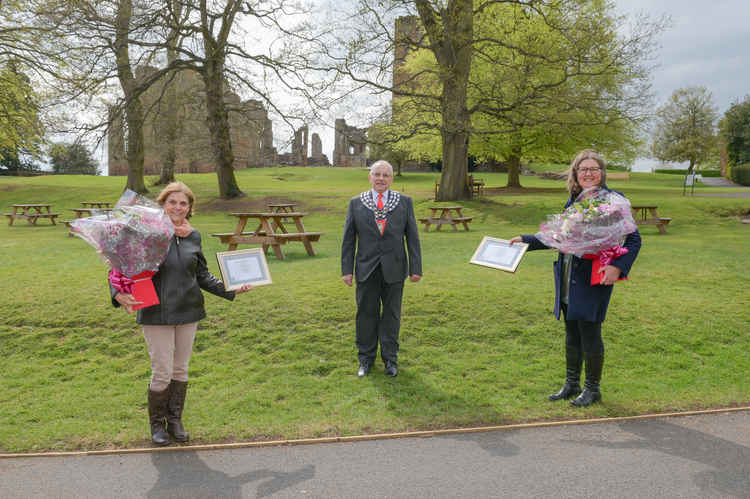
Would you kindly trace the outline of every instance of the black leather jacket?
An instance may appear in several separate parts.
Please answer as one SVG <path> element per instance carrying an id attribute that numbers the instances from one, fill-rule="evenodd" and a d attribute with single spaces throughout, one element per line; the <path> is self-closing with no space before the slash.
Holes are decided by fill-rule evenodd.
<path id="1" fill-rule="evenodd" d="M 137 310 L 137 323 L 145 325 L 180 325 L 199 321 L 205 317 L 204 300 L 201 289 L 229 300 L 234 300 L 235 291 L 226 291 L 222 282 L 209 272 L 201 247 L 201 235 L 196 229 L 184 239 L 174 235 L 167 256 L 152 279 L 160 304 Z M 116 290 L 112 289 L 112 298 L 116 294 Z M 113 298 L 113 305 L 120 306 Z"/>

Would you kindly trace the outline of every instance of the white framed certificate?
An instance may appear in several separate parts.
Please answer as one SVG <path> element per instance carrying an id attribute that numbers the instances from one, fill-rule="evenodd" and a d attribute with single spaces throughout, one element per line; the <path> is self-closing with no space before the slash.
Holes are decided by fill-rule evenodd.
<path id="1" fill-rule="evenodd" d="M 520 242 L 511 245 L 509 241 L 501 239 L 485 236 L 469 262 L 471 263 L 494 268 L 510 272 L 515 272 L 520 262 L 528 247 L 528 244 Z"/>
<path id="2" fill-rule="evenodd" d="M 264 251 L 260 248 L 254 248 L 241 250 L 221 252 L 217 252 L 216 255 L 224 284 L 226 290 L 230 291 L 238 289 L 244 285 L 249 284 L 253 286 L 259 286 L 273 283 L 272 282 Z"/>

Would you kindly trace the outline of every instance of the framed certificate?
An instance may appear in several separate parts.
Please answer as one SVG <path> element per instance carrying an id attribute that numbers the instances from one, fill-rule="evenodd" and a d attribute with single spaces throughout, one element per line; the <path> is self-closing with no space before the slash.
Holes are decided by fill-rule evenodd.
<path id="1" fill-rule="evenodd" d="M 266 285 L 272 283 L 264 252 L 261 248 L 221 252 L 217 252 L 216 255 L 225 289 L 229 291 L 238 289 L 245 284 L 250 284 L 254 286 Z"/>
<path id="2" fill-rule="evenodd" d="M 519 242 L 512 245 L 506 240 L 485 236 L 469 262 L 514 273 L 528 247 L 528 244 Z"/>

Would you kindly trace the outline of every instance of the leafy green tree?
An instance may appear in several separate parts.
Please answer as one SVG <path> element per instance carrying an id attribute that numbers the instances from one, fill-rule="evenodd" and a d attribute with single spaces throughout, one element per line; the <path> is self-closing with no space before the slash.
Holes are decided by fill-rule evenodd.
<path id="1" fill-rule="evenodd" d="M 416 12 L 423 35 L 412 35 L 406 40 L 412 52 L 405 65 L 409 76 L 392 85 L 394 135 L 409 139 L 411 149 L 439 147 L 443 163 L 440 190 L 440 200 L 456 200 L 472 195 L 467 184 L 468 154 L 510 162 L 509 184 L 517 186 L 521 159 L 541 159 L 558 156 L 586 147 L 632 149 L 637 145 L 635 130 L 643 120 L 649 96 L 648 69 L 645 65 L 664 22 L 638 18 L 631 33 L 625 29 L 626 18 L 615 15 L 613 3 L 602 0 L 423 0 L 381 1 L 360 0 L 361 10 L 377 20 L 365 25 L 370 32 L 385 24 L 384 6 L 390 6 L 393 12 Z M 349 60 L 365 59 L 372 50 L 363 40 L 382 40 L 370 34 L 361 33 L 356 43 L 351 44 Z M 369 82 L 378 92 L 387 88 L 384 82 L 353 74 L 358 67 L 371 71 L 377 61 L 369 60 L 369 64 L 348 64 L 345 71 L 358 82 Z"/>
<path id="2" fill-rule="evenodd" d="M 695 166 L 715 157 L 717 149 L 717 136 L 716 131 L 717 111 L 713 103 L 712 94 L 704 87 L 689 87 L 675 90 L 667 103 L 657 109 L 652 146 L 652 154 L 659 160 L 669 162 L 689 162 L 688 172 L 692 172 Z"/>
<path id="3" fill-rule="evenodd" d="M 79 143 L 68 144 L 62 143 L 52 144 L 49 154 L 54 172 L 58 174 L 74 174 L 99 175 L 101 172 L 97 163 L 93 158 L 90 152 L 83 144 Z"/>
<path id="4" fill-rule="evenodd" d="M 733 165 L 750 164 L 750 95 L 745 97 L 743 101 L 734 102 L 719 123 L 720 135 L 726 144 L 728 161 Z"/>
<path id="5" fill-rule="evenodd" d="M 40 145 L 43 140 L 44 129 L 40 118 L 38 98 L 32 87 L 30 79 L 21 71 L 19 61 L 11 58 L 0 71 L 0 160 L 6 170 L 28 170 L 33 169 L 31 159 L 25 159 L 37 153 Z"/>

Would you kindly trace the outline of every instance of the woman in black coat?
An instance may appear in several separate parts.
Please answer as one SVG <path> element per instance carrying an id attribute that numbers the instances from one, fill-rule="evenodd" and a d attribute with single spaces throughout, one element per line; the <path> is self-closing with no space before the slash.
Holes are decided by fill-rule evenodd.
<path id="1" fill-rule="evenodd" d="M 149 419 L 152 441 L 156 445 L 168 445 L 171 437 L 178 442 L 185 442 L 190 438 L 181 421 L 188 383 L 188 367 L 198 322 L 206 316 L 202 290 L 232 301 L 236 294 L 243 293 L 252 288 L 249 284 L 235 291 L 226 291 L 223 283 L 209 272 L 206 260 L 202 252 L 200 233 L 192 228 L 188 221 L 193 212 L 195 198 L 191 190 L 182 182 L 172 182 L 163 189 L 156 199 L 174 225 L 174 234 L 165 259 L 152 279 L 160 303 L 137 310 L 137 322 L 141 325 L 151 360 L 152 374 L 148 389 L 148 403 Z M 113 306 L 122 306 L 130 313 L 135 305 L 141 304 L 131 294 L 118 291 L 113 285 L 111 289 Z"/>
<path id="2" fill-rule="evenodd" d="M 626 236 L 623 247 L 629 250 L 599 271 L 603 273 L 600 285 L 591 285 L 592 260 L 561 253 L 554 265 L 555 286 L 556 292 L 554 313 L 558 320 L 563 313 L 566 330 L 566 378 L 561 390 L 549 396 L 550 400 L 568 399 L 577 395 L 570 405 L 584 407 L 601 400 L 600 382 L 604 359 L 604 348 L 601 331 L 601 325 L 605 318 L 614 283 L 619 279 L 627 276 L 641 247 L 640 233 L 636 230 Z M 593 150 L 584 150 L 575 157 L 569 170 L 568 187 L 570 196 L 564 208 L 569 208 L 584 189 L 597 186 L 607 190 L 605 160 Z M 511 243 L 522 242 L 529 244 L 529 250 L 548 249 L 535 235 L 523 235 L 512 238 Z M 580 385 L 581 367 L 585 363 L 586 377 L 583 392 Z"/>

